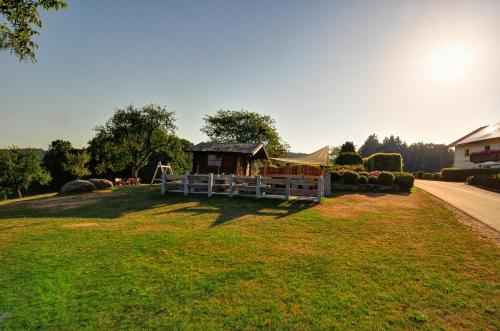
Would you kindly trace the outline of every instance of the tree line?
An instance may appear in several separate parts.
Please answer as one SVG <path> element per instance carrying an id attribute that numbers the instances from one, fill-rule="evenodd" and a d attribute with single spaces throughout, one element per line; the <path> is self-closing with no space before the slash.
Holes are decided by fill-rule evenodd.
<path id="1" fill-rule="evenodd" d="M 400 153 L 404 161 L 404 170 L 411 172 L 421 171 L 430 172 L 436 172 L 453 165 L 454 153 L 452 149 L 443 144 L 426 143 L 422 142 L 414 143 L 408 145 L 403 139 L 398 136 L 391 135 L 380 141 L 376 134 L 370 134 L 356 152 L 353 142 L 348 141 L 340 147 L 333 147 L 330 155 L 332 160 L 336 160 L 340 154 L 346 155 L 343 158 L 349 157 L 349 160 L 353 159 L 354 154 L 358 154 L 362 159 L 373 154 L 381 152 L 386 153 Z"/>

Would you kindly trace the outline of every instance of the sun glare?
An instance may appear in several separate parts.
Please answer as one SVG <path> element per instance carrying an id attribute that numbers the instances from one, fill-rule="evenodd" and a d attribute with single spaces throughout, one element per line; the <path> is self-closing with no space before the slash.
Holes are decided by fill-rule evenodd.
<path id="1" fill-rule="evenodd" d="M 429 61 L 428 61 L 430 73 L 433 78 L 439 81 L 453 81 L 462 78 L 467 72 L 470 66 L 472 58 L 470 49 L 461 44 L 452 44 L 444 45 L 432 51 L 429 57 Z"/>

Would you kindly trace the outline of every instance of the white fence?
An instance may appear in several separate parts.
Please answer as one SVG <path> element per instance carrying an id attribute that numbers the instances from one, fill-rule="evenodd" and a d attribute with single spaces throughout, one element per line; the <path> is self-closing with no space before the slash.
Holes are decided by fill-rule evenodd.
<path id="1" fill-rule="evenodd" d="M 174 192 L 183 193 L 184 195 L 193 194 L 205 194 L 209 196 L 216 194 L 224 194 L 230 197 L 237 196 L 250 196 L 258 199 L 265 196 L 270 197 L 289 199 L 291 197 L 297 197 L 313 199 L 319 202 L 324 195 L 329 193 L 329 183 L 325 187 L 325 179 L 322 177 L 313 178 L 291 177 L 282 178 L 276 177 L 222 175 L 206 174 L 204 175 L 200 174 L 170 175 L 163 172 L 162 176 L 161 193 Z"/>

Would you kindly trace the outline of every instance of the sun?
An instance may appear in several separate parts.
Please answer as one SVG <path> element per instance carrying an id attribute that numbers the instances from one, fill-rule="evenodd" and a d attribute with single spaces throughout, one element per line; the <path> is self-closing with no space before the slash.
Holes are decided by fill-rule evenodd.
<path id="1" fill-rule="evenodd" d="M 451 44 L 442 45 L 431 51 L 428 60 L 429 70 L 432 77 L 438 81 L 454 81 L 463 78 L 468 71 L 472 61 L 471 49 L 462 44 L 458 43 L 449 43 Z"/>

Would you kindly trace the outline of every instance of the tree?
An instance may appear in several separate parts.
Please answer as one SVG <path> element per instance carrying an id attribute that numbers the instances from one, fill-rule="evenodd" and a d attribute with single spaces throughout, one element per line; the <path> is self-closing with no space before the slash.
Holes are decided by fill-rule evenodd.
<path id="1" fill-rule="evenodd" d="M 24 150 L 16 147 L 13 147 L 8 150 L 4 150 L 0 151 L 0 186 L 11 188 L 16 191 L 19 198 L 22 198 L 22 189 L 27 189 L 32 183 L 47 184 L 51 179 L 50 174 L 44 169 L 41 166 L 39 158 L 33 150 Z"/>
<path id="2" fill-rule="evenodd" d="M 44 168 L 51 173 L 52 178 L 53 178 L 50 184 L 52 188 L 58 189 L 60 187 L 65 183 L 73 179 L 71 173 L 66 170 L 64 166 L 68 161 L 68 155 L 72 152 L 73 148 L 70 142 L 59 139 L 51 142 L 42 162 Z"/>
<path id="3" fill-rule="evenodd" d="M 72 153 L 68 154 L 66 163 L 64 165 L 64 170 L 68 171 L 78 179 L 81 179 L 82 177 L 90 175 L 92 173 L 88 170 L 87 165 L 90 160 L 90 155 L 87 151 L 83 151 L 80 153 Z"/>
<path id="4" fill-rule="evenodd" d="M 224 110 L 220 109 L 215 115 L 207 115 L 204 117 L 205 125 L 200 130 L 206 134 L 211 141 L 218 142 L 251 143 L 263 143 L 270 156 L 282 156 L 286 155 L 289 148 L 287 143 L 283 142 L 275 126 L 275 120 L 268 115 L 262 115 L 256 112 Z"/>
<path id="5" fill-rule="evenodd" d="M 0 22 L 0 50 L 5 50 L 10 49 L 12 53 L 16 54 L 20 61 L 25 61 L 29 59 L 33 62 L 36 62 L 35 51 L 38 47 L 37 43 L 33 41 L 33 37 L 40 34 L 36 29 L 42 27 L 42 22 L 39 16 L 39 7 L 48 10 L 52 9 L 57 10 L 68 7 L 66 1 L 62 0 L 0 0 L 0 14 L 5 20 L 5 22 Z"/>
<path id="6" fill-rule="evenodd" d="M 341 146 L 340 151 L 340 153 L 346 153 L 350 152 L 355 153 L 355 147 L 352 141 L 347 141 Z"/>
<path id="7" fill-rule="evenodd" d="M 140 109 L 130 105 L 122 109 L 117 109 L 111 118 L 107 121 L 105 125 L 96 127 L 97 136 L 93 139 L 94 149 L 90 152 L 94 154 L 96 145 L 102 150 L 98 155 L 99 159 L 99 165 L 95 167 L 100 171 L 104 171 L 109 168 L 114 171 L 120 171 L 129 167 L 133 178 L 138 179 L 141 168 L 147 164 L 152 154 L 169 144 L 168 137 L 174 134 L 176 127 L 174 124 L 175 120 L 174 116 L 174 112 L 170 112 L 164 107 L 153 104 L 144 106 Z"/>
<path id="8" fill-rule="evenodd" d="M 399 153 L 403 155 L 403 156 L 406 154 L 407 146 L 406 142 L 405 142 L 398 136 L 391 135 L 390 137 L 385 137 L 381 146 L 381 151 L 385 153 Z"/>
<path id="9" fill-rule="evenodd" d="M 331 162 L 335 162 L 336 158 L 339 156 L 341 149 L 341 147 L 339 146 L 330 146 L 329 151 L 329 161 Z"/>
<path id="10" fill-rule="evenodd" d="M 381 151 L 381 145 L 376 134 L 372 134 L 368 136 L 368 137 L 360 148 L 359 151 L 360 153 L 363 157 L 367 157 L 371 155 Z"/>

